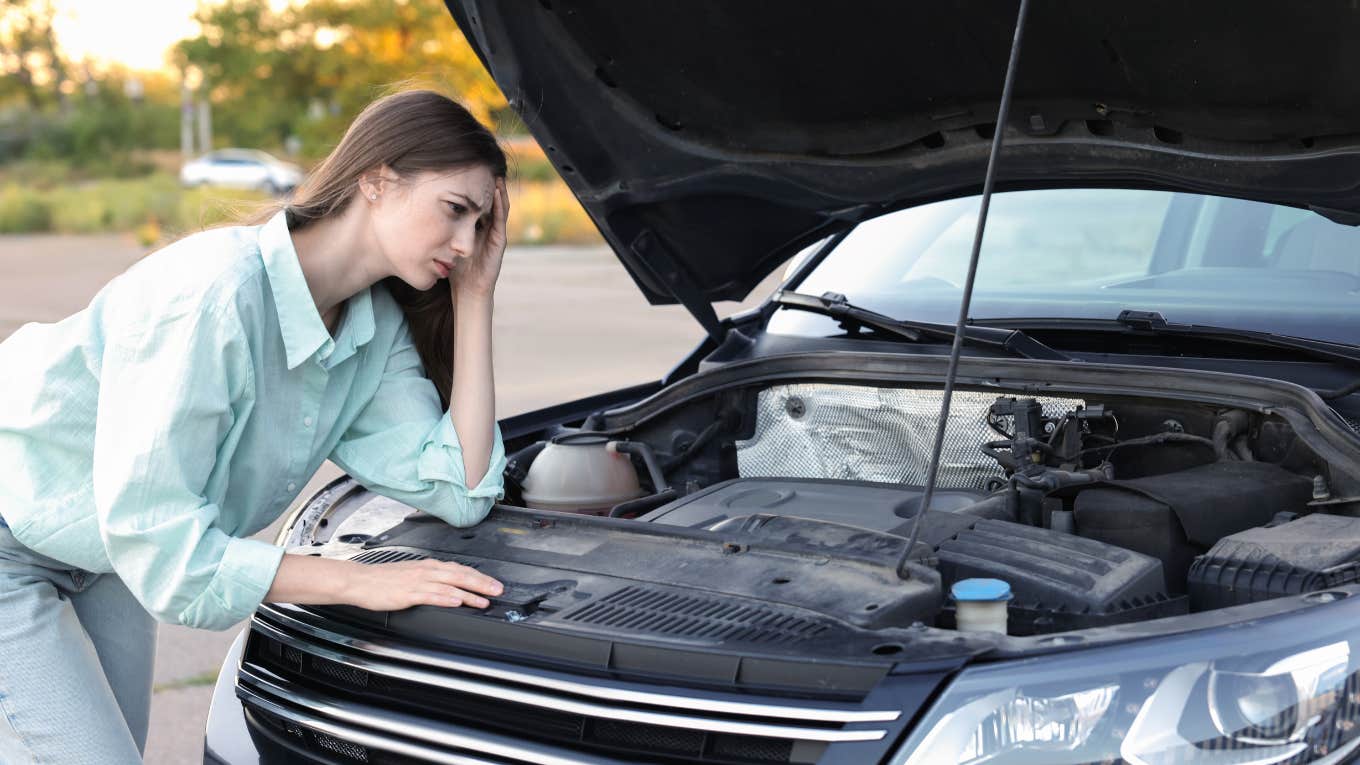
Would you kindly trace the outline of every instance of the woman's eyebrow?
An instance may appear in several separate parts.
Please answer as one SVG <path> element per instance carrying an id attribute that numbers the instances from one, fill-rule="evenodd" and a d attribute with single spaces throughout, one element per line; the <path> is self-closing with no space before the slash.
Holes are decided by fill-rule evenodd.
<path id="1" fill-rule="evenodd" d="M 483 208 L 466 195 L 459 192 L 449 192 L 454 196 L 459 197 L 464 200 L 471 209 L 476 213 L 480 214 Z"/>

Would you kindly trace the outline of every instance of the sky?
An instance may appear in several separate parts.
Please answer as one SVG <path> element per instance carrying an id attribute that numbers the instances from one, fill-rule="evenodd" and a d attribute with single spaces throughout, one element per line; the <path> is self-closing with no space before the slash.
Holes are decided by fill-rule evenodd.
<path id="1" fill-rule="evenodd" d="M 106 63 L 120 63 L 135 69 L 156 70 L 164 67 L 166 54 L 171 46 L 179 40 L 197 35 L 197 25 L 191 18 L 197 5 L 196 0 L 134 0 L 130 2 L 112 2 L 108 0 L 54 0 L 53 5 L 55 11 L 54 28 L 59 45 L 71 60 L 79 61 L 87 57 Z"/>

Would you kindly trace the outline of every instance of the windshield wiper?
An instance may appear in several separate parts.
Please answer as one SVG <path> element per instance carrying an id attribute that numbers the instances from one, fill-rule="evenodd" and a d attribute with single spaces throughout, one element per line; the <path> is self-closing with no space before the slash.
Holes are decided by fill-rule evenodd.
<path id="1" fill-rule="evenodd" d="M 948 341 L 953 339 L 956 327 L 952 325 L 897 319 L 851 304 L 843 294 L 831 292 L 816 296 L 781 289 L 772 295 L 771 302 L 788 308 L 816 313 L 837 319 L 848 332 L 860 327 L 867 327 L 900 337 L 912 342 L 921 342 L 928 338 Z M 1070 357 L 1030 337 L 1019 330 L 968 325 L 963 328 L 963 341 L 973 345 L 999 349 L 1023 358 L 1064 361 L 1071 361 Z"/>
<path id="2" fill-rule="evenodd" d="M 1343 344 L 1260 331 L 1196 324 L 1168 323 L 1160 312 L 1124 310 L 1114 319 L 1019 318 L 979 320 L 978 324 L 1000 329 L 1019 327 L 1030 329 L 1049 329 L 1075 331 L 1086 330 L 1102 332 L 1126 332 L 1148 334 L 1155 336 L 1180 336 L 1297 351 L 1315 358 L 1352 364 L 1360 364 L 1360 347 Z"/>
<path id="3" fill-rule="evenodd" d="M 1360 349 L 1342 344 L 1259 331 L 1206 325 L 1168 323 L 1160 312 L 1125 310 L 1113 321 L 1132 330 L 1146 332 L 1156 335 L 1177 335 L 1208 339 L 1218 339 L 1275 348 L 1295 350 L 1327 360 L 1360 363 Z"/>

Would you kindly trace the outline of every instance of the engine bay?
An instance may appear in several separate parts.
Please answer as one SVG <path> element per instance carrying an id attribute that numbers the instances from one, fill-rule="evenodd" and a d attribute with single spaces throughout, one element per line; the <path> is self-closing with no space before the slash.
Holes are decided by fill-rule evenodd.
<path id="1" fill-rule="evenodd" d="M 954 395 L 933 507 L 921 517 L 918 547 L 902 557 L 901 583 L 920 583 L 905 567 L 907 562 L 938 575 L 940 585 L 920 594 L 907 622 L 954 628 L 953 584 L 981 577 L 1009 584 L 1009 634 L 1032 635 L 1136 622 L 1360 582 L 1360 503 L 1333 489 L 1333 471 L 1279 416 L 1163 398 L 1116 396 L 1029 396 L 965 390 Z M 515 454 L 509 484 L 524 491 L 509 503 L 717 532 L 743 531 L 759 537 L 840 552 L 902 549 L 921 506 L 930 435 L 939 410 L 940 390 L 799 382 L 733 392 L 669 412 L 626 434 L 564 431 Z M 617 482 L 569 486 L 571 479 L 554 477 L 558 493 L 547 503 L 530 502 L 548 493 L 534 466 L 547 451 L 592 449 L 601 463 L 637 477 L 630 490 Z M 576 476 L 597 475 L 573 463 Z"/>
<path id="2" fill-rule="evenodd" d="M 295 520 L 287 544 L 309 552 L 373 563 L 429 556 L 473 566 L 507 584 L 487 611 L 419 607 L 389 614 L 330 609 L 391 630 L 559 659 L 600 671 L 681 674 L 689 681 L 823 692 L 850 692 L 873 683 L 884 658 L 921 660 L 999 648 L 961 613 L 960 586 L 981 581 L 1004 584 L 1004 637 L 1040 649 L 1056 633 L 1119 640 L 1118 630 L 1166 619 L 1167 628 L 1236 606 L 1301 607 L 1296 597 L 1360 582 L 1360 489 L 1345 448 L 1296 411 L 1237 398 L 1237 406 L 1169 394 L 977 389 L 960 390 L 951 409 L 937 490 L 924 513 L 921 482 L 941 390 L 927 385 L 882 385 L 806 379 L 672 391 L 509 439 L 505 498 L 479 526 L 460 530 L 345 479 L 317 495 Z M 919 515 L 917 543 L 907 547 Z"/>

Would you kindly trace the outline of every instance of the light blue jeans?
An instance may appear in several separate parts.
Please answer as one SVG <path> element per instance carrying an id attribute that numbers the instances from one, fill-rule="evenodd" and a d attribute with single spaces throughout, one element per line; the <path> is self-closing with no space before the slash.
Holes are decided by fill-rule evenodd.
<path id="1" fill-rule="evenodd" d="M 94 575 L 43 556 L 18 543 L 0 518 L 0 764 L 117 765 L 142 762 L 149 719 L 157 625 L 115 574 Z"/>

